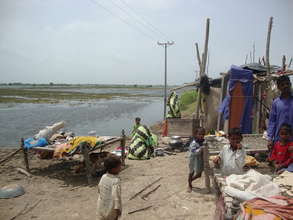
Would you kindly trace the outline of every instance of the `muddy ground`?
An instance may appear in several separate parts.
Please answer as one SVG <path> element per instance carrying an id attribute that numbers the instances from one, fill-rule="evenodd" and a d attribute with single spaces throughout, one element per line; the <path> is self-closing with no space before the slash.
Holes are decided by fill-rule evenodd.
<path id="1" fill-rule="evenodd" d="M 26 193 L 22 196 L 11 199 L 0 199 L 0 219 L 5 220 L 18 219 L 16 220 L 27 219 L 57 220 L 70 219 L 95 219 L 95 215 L 97 196 L 97 191 L 98 177 L 93 186 L 88 186 L 84 173 L 76 174 L 73 168 L 76 162 L 70 161 L 46 160 L 40 160 L 35 155 L 30 155 L 30 164 L 32 177 L 27 177 L 14 169 L 20 167 L 24 168 L 22 156 L 20 152 L 11 160 L 0 166 L 0 187 L 14 183 L 21 185 L 25 188 Z M 174 155 L 162 157 L 158 157 L 143 161 L 138 161 L 126 160 L 126 167 L 120 174 L 122 182 L 122 190 L 123 212 L 122 219 L 149 219 L 174 219 L 181 220 L 196 219 L 205 220 L 212 219 L 215 207 L 215 196 L 212 194 L 208 194 L 204 188 L 204 177 L 194 183 L 195 188 L 192 193 L 187 193 L 187 174 L 188 174 L 186 153 L 178 153 Z M 145 192 L 150 191 L 160 185 L 158 189 L 148 196 L 146 201 L 139 197 L 129 201 L 129 198 L 146 186 L 156 180 L 162 176 L 162 179 Z M 128 212 L 148 206 L 153 206 L 147 210 L 128 215 Z M 2 158 L 12 150 L 0 150 L 0 157 Z"/>

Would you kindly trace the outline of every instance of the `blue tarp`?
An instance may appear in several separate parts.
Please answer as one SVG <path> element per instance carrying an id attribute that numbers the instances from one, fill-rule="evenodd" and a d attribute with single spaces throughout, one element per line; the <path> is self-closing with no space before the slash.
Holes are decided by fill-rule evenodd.
<path id="1" fill-rule="evenodd" d="M 241 82 L 241 83 L 243 87 L 243 91 L 245 98 L 245 103 L 243 111 L 243 113 L 240 124 L 240 128 L 242 132 L 242 133 L 247 134 L 252 133 L 252 119 L 253 95 L 253 72 L 250 70 L 244 69 L 240 67 L 233 65 L 232 64 L 230 71 L 230 77 L 228 85 L 228 90 L 227 95 L 223 101 L 219 109 L 219 112 L 223 113 L 224 120 L 228 120 L 229 118 L 230 111 L 231 93 L 235 86 L 236 82 Z"/>

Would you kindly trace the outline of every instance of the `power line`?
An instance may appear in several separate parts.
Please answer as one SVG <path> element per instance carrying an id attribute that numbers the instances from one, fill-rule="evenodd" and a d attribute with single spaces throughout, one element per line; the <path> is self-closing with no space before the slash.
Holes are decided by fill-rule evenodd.
<path id="1" fill-rule="evenodd" d="M 141 15 L 139 15 L 138 11 L 137 13 L 135 9 L 123 0 L 120 0 L 131 12 L 143 21 L 148 25 L 155 31 L 165 38 L 168 39 L 169 37 L 159 29 L 146 19 L 145 16 Z"/>
<path id="2" fill-rule="evenodd" d="M 140 20 L 139 19 L 137 15 L 134 16 L 133 13 L 131 15 L 128 10 L 125 10 L 127 9 L 120 6 L 122 5 L 117 4 L 117 2 L 113 0 L 110 0 L 114 6 L 118 8 L 124 13 L 128 16 L 133 19 L 133 21 L 144 27 L 145 29 L 151 32 L 156 36 L 159 36 L 158 32 L 155 31 L 146 24 Z"/>
<path id="3" fill-rule="evenodd" d="M 146 33 L 138 28 L 134 25 L 128 22 L 120 16 L 114 13 L 106 7 L 99 2 L 94 0 L 91 0 L 91 2 L 92 2 L 105 10 L 113 16 L 118 18 L 121 21 L 130 27 L 139 32 L 146 37 L 152 40 L 156 41 L 156 39 L 152 36 Z"/>

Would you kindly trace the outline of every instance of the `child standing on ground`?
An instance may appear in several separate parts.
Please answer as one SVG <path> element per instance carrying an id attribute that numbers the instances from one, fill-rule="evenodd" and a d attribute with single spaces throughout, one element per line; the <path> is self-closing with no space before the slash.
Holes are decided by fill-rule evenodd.
<path id="1" fill-rule="evenodd" d="M 189 142 L 189 168 L 188 187 L 188 192 L 192 192 L 192 181 L 196 180 L 196 179 L 201 177 L 204 168 L 203 153 L 203 144 L 204 140 L 205 130 L 204 128 L 199 128 L 197 129 L 196 129 L 193 135 L 193 136 Z"/>
<path id="2" fill-rule="evenodd" d="M 229 132 L 228 137 L 230 144 L 224 146 L 222 150 L 219 155 L 213 161 L 216 165 L 220 165 L 221 169 L 222 175 L 227 176 L 233 174 L 242 174 L 243 172 L 243 168 L 245 164 L 245 161 L 246 153 L 241 143 L 242 139 L 242 135 L 240 129 L 238 128 L 231 128 Z"/>
<path id="3" fill-rule="evenodd" d="M 120 179 L 118 176 L 121 170 L 121 162 L 120 158 L 114 156 L 110 156 L 104 161 L 104 165 L 106 169 L 107 173 L 103 175 L 98 186 L 98 191 L 99 193 L 97 205 L 97 220 L 117 220 L 119 216 L 121 216 L 122 207 L 121 198 L 121 188 Z"/>
<path id="4" fill-rule="evenodd" d="M 293 149 L 292 134 L 292 128 L 289 124 L 285 123 L 283 123 L 280 128 L 279 130 L 279 134 L 280 140 L 275 143 L 271 156 L 269 160 L 274 162 L 274 165 L 276 169 L 276 171 L 279 171 L 283 169 L 287 169 L 293 162 Z"/>

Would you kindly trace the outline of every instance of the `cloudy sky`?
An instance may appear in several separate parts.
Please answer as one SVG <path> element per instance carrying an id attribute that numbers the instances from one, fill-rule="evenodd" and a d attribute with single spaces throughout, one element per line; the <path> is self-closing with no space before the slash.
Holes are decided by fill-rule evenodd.
<path id="1" fill-rule="evenodd" d="M 201 51 L 203 48 L 206 17 L 211 18 L 210 35 L 209 75 L 215 77 L 220 72 L 226 71 L 231 64 L 239 65 L 244 63 L 246 54 L 252 51 L 252 46 L 255 41 L 256 57 L 265 55 L 265 45 L 268 22 L 270 16 L 274 17 L 271 45 L 271 64 L 281 64 L 281 55 L 293 56 L 293 0 L 287 0 L 117 0 L 0 0 L 0 82 L 63 83 L 94 83 L 163 84 L 164 52 L 163 48 L 157 45 L 157 41 L 175 41 L 174 45 L 168 48 L 168 84 L 179 84 L 193 81 L 195 77 L 195 72 L 198 68 L 195 54 L 195 42 L 199 43 Z"/>

